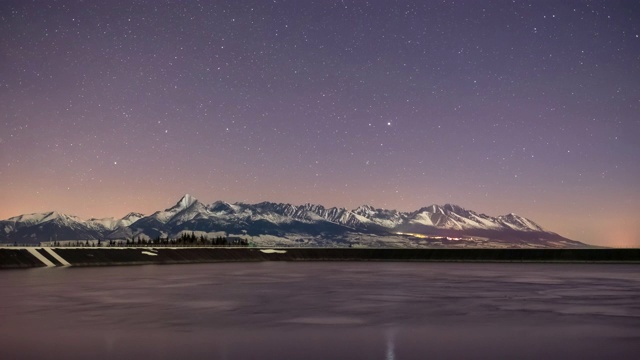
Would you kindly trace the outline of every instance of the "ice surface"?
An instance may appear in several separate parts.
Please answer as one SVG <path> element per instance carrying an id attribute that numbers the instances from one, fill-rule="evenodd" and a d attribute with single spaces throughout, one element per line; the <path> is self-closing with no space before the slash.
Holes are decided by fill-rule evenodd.
<path id="1" fill-rule="evenodd" d="M 636 265 L 365 263 L 278 263 L 270 262 L 68 269 L 37 269 L 6 272 L 0 279 L 3 324 L 0 328 L 0 347 L 7 358 L 45 358 L 64 347 L 67 359 L 159 358 L 259 359 L 319 359 L 338 358 L 361 359 L 487 358 L 550 359 L 635 359 L 640 348 L 640 306 L 640 276 Z"/>

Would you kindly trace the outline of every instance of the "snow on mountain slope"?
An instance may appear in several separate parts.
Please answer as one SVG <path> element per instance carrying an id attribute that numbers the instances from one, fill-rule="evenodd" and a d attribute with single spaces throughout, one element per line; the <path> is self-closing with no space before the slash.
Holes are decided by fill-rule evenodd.
<path id="1" fill-rule="evenodd" d="M 402 223 L 406 214 L 402 213 L 395 210 L 377 209 L 371 206 L 367 205 L 362 205 L 352 211 L 355 214 L 368 220 L 372 223 L 385 228 L 393 228 Z"/>
<path id="2" fill-rule="evenodd" d="M 194 199 L 188 199 L 191 201 L 182 201 L 178 203 L 182 209 L 175 214 L 169 221 L 170 223 L 174 223 L 178 224 L 192 220 L 197 219 L 205 219 L 210 217 L 210 214 L 205 205 Z"/>
<path id="3" fill-rule="evenodd" d="M 185 194 L 179 201 L 179 202 L 175 205 L 183 209 L 185 209 L 189 207 L 194 204 L 197 200 L 192 196 L 188 194 Z"/>
<path id="4" fill-rule="evenodd" d="M 433 221 L 432 218 L 432 214 L 423 212 L 416 214 L 409 220 L 409 222 L 429 226 L 436 226 Z"/>
<path id="5" fill-rule="evenodd" d="M 126 215 L 122 219 L 110 218 L 105 218 L 97 219 L 93 218 L 86 221 L 85 224 L 93 228 L 98 229 L 103 228 L 109 230 L 114 230 L 118 228 L 128 227 L 129 226 L 136 221 L 144 217 L 144 214 L 134 213 L 133 212 Z"/>
<path id="6" fill-rule="evenodd" d="M 131 212 L 119 220 L 118 225 L 121 226 L 129 226 L 133 223 L 144 217 L 145 217 L 145 215 L 140 213 Z"/>
<path id="7" fill-rule="evenodd" d="M 97 219 L 93 218 L 91 219 L 90 219 L 85 222 L 87 225 L 97 229 L 102 228 L 110 230 L 112 230 L 116 228 L 119 220 L 115 218 L 107 218 Z"/>
<path id="8" fill-rule="evenodd" d="M 53 221 L 64 224 L 69 224 L 77 222 L 83 222 L 80 218 L 73 216 L 59 213 L 55 211 L 50 211 L 52 212 L 26 214 L 10 218 L 5 221 L 12 222 L 16 224 L 27 225 L 34 225 L 48 222 Z"/>
<path id="9" fill-rule="evenodd" d="M 27 214 L 11 218 L 0 222 L 0 226 L 4 231 L 0 236 L 0 241 L 6 241 L 27 243 L 31 243 L 49 240 L 54 240 L 62 238 L 69 239 L 93 239 L 103 234 L 106 229 L 100 225 L 96 230 L 94 225 L 81 220 L 80 218 L 53 211 L 44 213 Z"/>
<path id="10" fill-rule="evenodd" d="M 223 201 L 216 201 L 209 206 L 209 211 L 213 214 L 225 214 L 227 215 L 236 213 L 240 211 L 241 210 L 241 206 L 237 205 L 233 205 Z"/>
<path id="11" fill-rule="evenodd" d="M 530 220 L 512 213 L 507 215 L 497 217 L 497 221 L 501 224 L 515 230 L 530 231 L 545 231 L 541 226 Z"/>
<path id="12" fill-rule="evenodd" d="M 163 211 L 158 211 L 149 216 L 161 223 L 166 223 L 173 219 L 177 214 L 188 208 L 194 204 L 197 200 L 190 195 L 186 194 L 173 206 Z"/>
<path id="13" fill-rule="evenodd" d="M 217 201 L 208 205 L 187 194 L 171 207 L 148 216 L 131 212 L 121 219 L 110 218 L 82 220 L 76 217 L 53 212 L 21 215 L 0 222 L 0 240 L 4 241 L 16 238 L 28 241 L 35 239 L 60 238 L 60 236 L 80 238 L 118 238 L 172 236 L 183 231 L 222 232 L 233 234 L 247 233 L 256 236 L 263 234 L 280 238 L 298 239 L 310 244 L 320 237 L 327 241 L 348 233 L 372 239 L 381 236 L 394 236 L 398 233 L 414 233 L 432 236 L 451 236 L 455 237 L 474 236 L 501 239 L 503 245 L 513 238 L 535 242 L 534 246 L 544 246 L 545 242 L 553 240 L 555 244 L 571 242 L 556 234 L 548 232 L 531 220 L 514 214 L 493 217 L 475 212 L 453 204 L 431 205 L 412 212 L 403 212 L 363 205 L 351 210 L 314 204 L 293 205 L 284 203 L 264 202 L 252 204 Z M 406 243 L 406 237 L 393 240 Z"/>
<path id="14" fill-rule="evenodd" d="M 213 219 L 229 222 L 241 219 L 245 221 L 265 220 L 275 224 L 289 223 L 293 220 L 311 223 L 321 221 L 325 221 L 356 229 L 372 224 L 385 228 L 392 229 L 403 224 L 416 224 L 438 228 L 459 230 L 468 229 L 486 229 L 493 230 L 506 229 L 522 231 L 546 231 L 532 221 L 514 214 L 510 214 L 493 218 L 483 214 L 478 214 L 453 204 L 433 205 L 411 212 L 399 212 L 395 210 L 379 209 L 364 205 L 350 211 L 343 208 L 326 208 L 322 205 L 308 204 L 297 206 L 289 204 L 266 202 L 255 204 L 245 204 L 241 203 L 231 204 L 220 201 L 214 202 L 208 207 L 187 193 L 173 206 L 163 211 L 158 211 L 146 218 L 141 214 L 130 213 L 122 219 L 108 218 L 87 220 L 84 224 L 91 228 L 113 230 L 119 227 L 127 227 L 139 220 L 153 219 L 162 224 L 178 224 L 197 219 Z M 54 212 L 22 215 L 5 220 L 10 224 L 32 225 L 54 220 L 64 223 L 83 223 L 79 218 Z"/>
<path id="15" fill-rule="evenodd" d="M 478 229 L 493 230 L 508 229 L 522 231 L 546 231 L 533 222 L 525 218 L 513 214 L 501 216 L 495 218 L 466 209 L 456 205 L 447 204 L 443 206 L 433 205 L 418 210 L 418 211 L 408 214 L 408 222 L 410 223 L 436 227 L 437 228 L 462 230 L 467 229 Z"/>

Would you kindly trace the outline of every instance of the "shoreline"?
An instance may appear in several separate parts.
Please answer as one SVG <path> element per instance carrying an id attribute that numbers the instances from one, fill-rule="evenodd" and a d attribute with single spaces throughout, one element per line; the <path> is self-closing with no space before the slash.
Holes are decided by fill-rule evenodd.
<path id="1" fill-rule="evenodd" d="M 235 262 L 288 261 L 352 261 L 415 262 L 522 263 L 567 263 L 640 264 L 640 248 L 618 249 L 521 249 L 447 248 L 408 249 L 386 248 L 258 248 L 236 247 L 81 247 L 74 248 L 64 247 L 0 247 L 0 269 L 9 269 L 49 267 L 131 266 L 136 265 Z"/>

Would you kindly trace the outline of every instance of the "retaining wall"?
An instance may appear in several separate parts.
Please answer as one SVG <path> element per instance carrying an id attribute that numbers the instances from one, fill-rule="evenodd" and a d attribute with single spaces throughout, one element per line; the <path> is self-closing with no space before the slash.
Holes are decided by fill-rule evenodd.
<path id="1" fill-rule="evenodd" d="M 151 247 L 131 248 L 59 248 L 36 247 L 20 248 L 6 247 L 0 249 L 0 268 L 19 268 L 73 266 L 96 266 L 199 263 L 222 262 L 281 261 L 417 261 L 440 262 L 587 262 L 610 263 L 640 263 L 640 249 L 398 249 L 338 248 L 282 248 L 278 249 L 198 247 L 184 248 Z"/>

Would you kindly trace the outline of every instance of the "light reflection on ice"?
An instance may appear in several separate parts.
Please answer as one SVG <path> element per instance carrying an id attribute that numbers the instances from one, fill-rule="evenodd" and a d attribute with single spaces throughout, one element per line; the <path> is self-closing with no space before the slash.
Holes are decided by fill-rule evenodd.
<path id="1" fill-rule="evenodd" d="M 396 333 L 395 329 L 391 329 L 386 331 L 386 355 L 385 359 L 388 360 L 394 360 L 396 359 L 395 352 L 395 337 Z"/>

